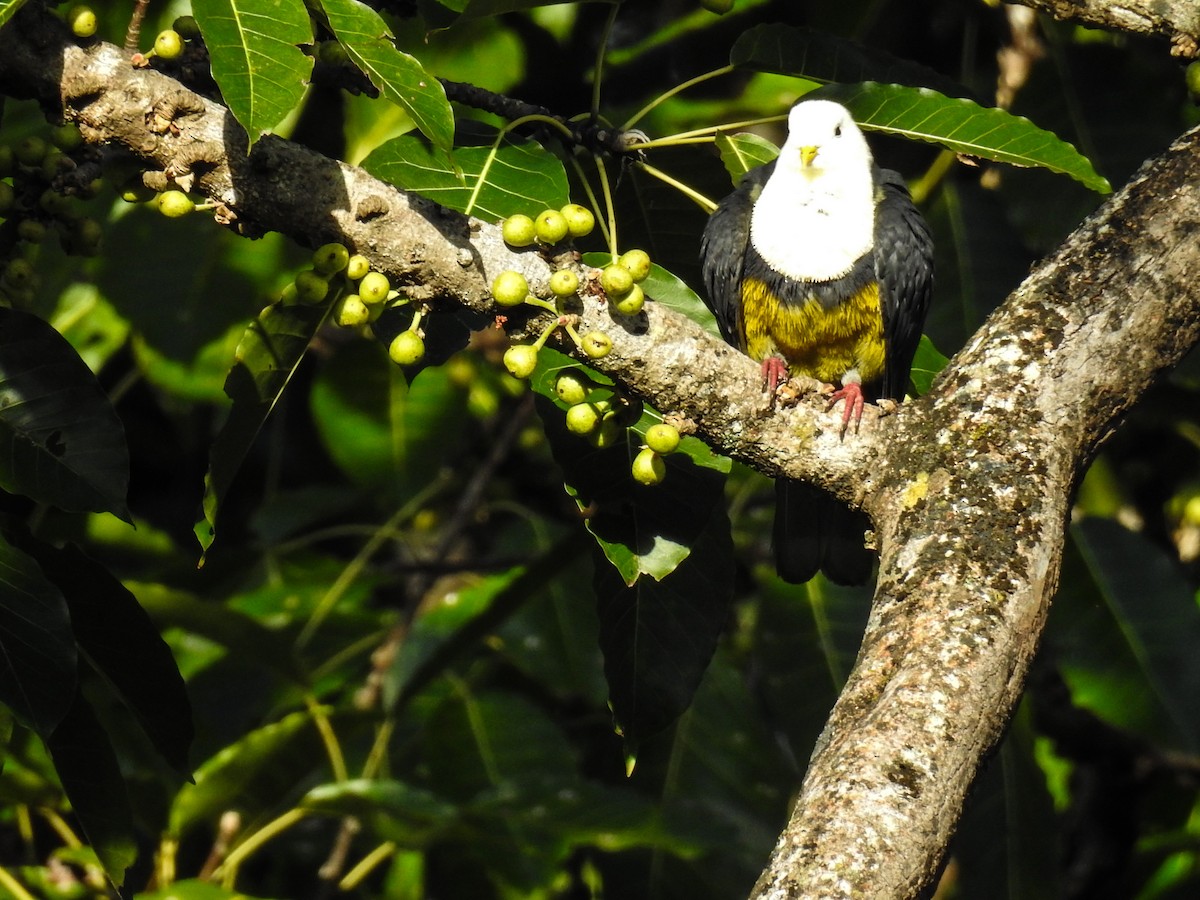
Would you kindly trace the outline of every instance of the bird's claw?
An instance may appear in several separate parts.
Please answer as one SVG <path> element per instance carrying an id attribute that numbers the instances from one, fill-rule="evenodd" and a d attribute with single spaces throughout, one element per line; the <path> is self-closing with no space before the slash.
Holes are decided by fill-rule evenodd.
<path id="1" fill-rule="evenodd" d="M 790 374 L 789 368 L 785 360 L 778 356 L 768 356 L 761 362 L 761 369 L 764 389 L 768 396 L 770 408 L 774 408 L 776 395 L 780 386 L 788 381 Z"/>
<path id="2" fill-rule="evenodd" d="M 840 388 L 832 393 L 826 408 L 831 409 L 840 401 L 844 401 L 844 406 L 840 436 L 844 437 L 850 422 L 853 418 L 856 434 L 858 431 L 865 405 L 865 399 L 861 385 L 857 382 L 851 382 L 845 384 Z"/>

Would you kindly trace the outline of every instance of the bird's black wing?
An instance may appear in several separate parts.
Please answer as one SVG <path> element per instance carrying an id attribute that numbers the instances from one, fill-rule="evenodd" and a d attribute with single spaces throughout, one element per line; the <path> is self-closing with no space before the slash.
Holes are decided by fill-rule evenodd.
<path id="1" fill-rule="evenodd" d="M 915 205 L 901 176 L 892 170 L 880 169 L 878 176 L 879 201 L 877 205 L 874 241 L 876 273 L 879 284 L 886 350 L 886 360 L 881 396 L 897 400 L 902 399 L 908 386 L 912 362 L 921 337 L 933 287 L 933 241 L 928 225 Z"/>
<path id="2" fill-rule="evenodd" d="M 773 162 L 750 170 L 742 176 L 736 189 L 722 200 L 707 222 L 701 240 L 700 256 L 706 295 L 706 304 L 713 313 L 726 341 L 744 350 L 744 331 L 742 325 L 741 284 L 745 254 L 749 238 L 751 213 L 755 202 L 774 166 Z"/>

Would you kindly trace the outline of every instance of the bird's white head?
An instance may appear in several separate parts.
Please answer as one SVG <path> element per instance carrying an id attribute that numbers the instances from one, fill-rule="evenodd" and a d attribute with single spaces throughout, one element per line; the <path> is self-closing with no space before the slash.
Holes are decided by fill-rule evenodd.
<path id="1" fill-rule="evenodd" d="M 873 247 L 874 217 L 874 191 L 873 160 L 864 136 L 845 107 L 830 101 L 812 100 L 798 103 L 789 114 L 789 132 L 771 175 L 752 209 L 750 241 L 771 267 L 782 274 L 802 280 L 831 280 L 849 272 L 857 259 Z"/>
<path id="2" fill-rule="evenodd" d="M 813 177 L 844 172 L 858 174 L 869 173 L 872 162 L 871 152 L 861 131 L 846 108 L 835 102 L 823 100 L 811 100 L 797 103 L 790 112 L 788 122 L 788 136 L 781 150 L 777 165 Z"/>

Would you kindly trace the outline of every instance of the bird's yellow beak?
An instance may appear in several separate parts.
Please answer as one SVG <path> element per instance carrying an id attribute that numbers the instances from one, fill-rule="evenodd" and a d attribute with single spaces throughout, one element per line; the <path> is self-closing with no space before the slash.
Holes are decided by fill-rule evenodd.
<path id="1" fill-rule="evenodd" d="M 800 155 L 802 166 L 806 168 L 812 165 L 818 153 L 818 147 L 814 145 L 808 145 L 800 148 Z"/>

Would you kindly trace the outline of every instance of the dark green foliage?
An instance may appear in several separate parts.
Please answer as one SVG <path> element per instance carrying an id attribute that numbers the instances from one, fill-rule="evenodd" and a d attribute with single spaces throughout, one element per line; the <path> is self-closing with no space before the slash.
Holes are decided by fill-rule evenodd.
<path id="1" fill-rule="evenodd" d="M 868 591 L 780 583 L 769 566 L 770 483 L 685 434 L 658 485 L 637 484 L 629 472 L 648 428 L 667 414 L 587 368 L 587 402 L 621 413 L 600 447 L 567 429 L 554 377 L 581 364 L 543 346 L 528 382 L 504 373 L 505 336 L 493 317 L 411 299 L 424 287 L 390 279 L 398 292 L 368 326 L 334 328 L 327 312 L 348 286 L 336 272 L 323 302 L 296 304 L 288 289 L 312 257 L 277 234 L 245 241 L 198 211 L 176 220 L 110 199 L 141 174 L 136 159 L 65 140 L 62 157 L 44 161 L 56 133 L 33 103 L 6 100 L 0 128 L 0 664 L 0 867 L 40 898 L 51 876 L 117 883 L 147 900 L 333 895 L 400 898 L 733 898 L 747 895 L 770 852 L 829 710 L 854 660 L 870 601 Z M 602 267 L 633 247 L 650 253 L 645 299 L 717 330 L 694 288 L 705 207 L 778 150 L 778 119 L 797 96 L 814 88 L 853 107 L 883 164 L 904 172 L 937 234 L 938 296 L 912 375 L 918 394 L 1027 271 L 1148 156 L 1197 119 L 1182 67 L 1154 48 L 1044 22 L 1047 47 L 1010 114 L 988 108 L 1008 27 L 993 8 L 934 0 L 924 5 L 739 0 L 724 17 L 687 4 L 440 0 L 363 5 L 352 0 L 197 0 L 182 55 L 162 70 L 222 98 L 246 131 L 317 134 L 378 177 L 489 222 L 579 202 L 593 212 L 597 227 L 575 244 L 585 265 Z M 1192 897 L 1200 888 L 1194 765 L 1199 732 L 1200 378 L 1192 360 L 1149 397 L 1083 478 L 1061 584 L 1029 695 L 973 793 L 942 885 L 946 897 Z M 101 223 L 100 256 L 80 261 L 61 219 L 83 204 Z M 416 323 L 426 354 L 403 369 L 388 360 L 388 343 Z M 632 158 L 601 142 L 624 123 L 653 141 Z M 129 7 L 103 3 L 97 39 L 122 40 Z M 150 11 L 142 43 L 187 10 Z M 733 70 L 666 97 L 677 82 L 729 64 Z M 600 129 L 590 128 L 590 78 L 598 74 Z M 113 182 L 90 202 L 80 170 Z M 21 2 L 0 2 L 0 28 L 9 28 Z"/>

